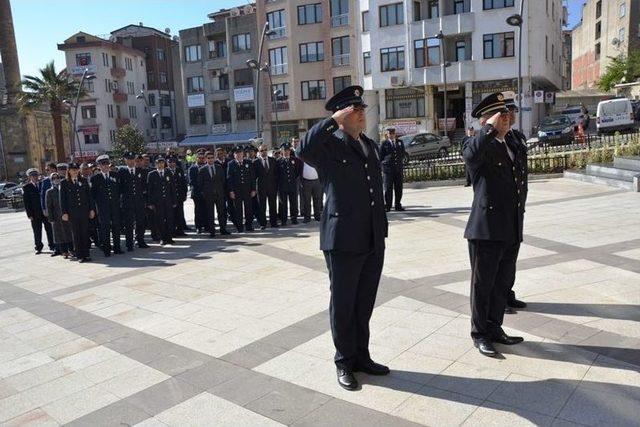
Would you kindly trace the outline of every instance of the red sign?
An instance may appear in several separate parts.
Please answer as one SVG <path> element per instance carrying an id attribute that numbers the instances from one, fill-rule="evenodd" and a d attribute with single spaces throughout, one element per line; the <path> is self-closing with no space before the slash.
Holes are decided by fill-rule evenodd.
<path id="1" fill-rule="evenodd" d="M 89 135 L 98 134 L 99 130 L 99 126 L 86 126 L 81 128 L 78 130 L 82 131 L 84 135 Z"/>

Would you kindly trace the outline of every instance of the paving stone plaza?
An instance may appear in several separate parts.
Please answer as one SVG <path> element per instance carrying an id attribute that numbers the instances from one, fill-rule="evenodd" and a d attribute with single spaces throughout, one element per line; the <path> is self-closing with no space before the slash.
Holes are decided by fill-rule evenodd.
<path id="1" fill-rule="evenodd" d="M 176 240 L 176 246 L 150 248 L 106 259 L 94 252 L 93 263 L 81 264 L 42 254 L 35 257 L 29 224 L 24 212 L 0 214 L 0 425 L 7 426 L 349 426 L 549 425 L 640 426 L 640 194 L 560 179 L 532 181 L 515 291 L 529 308 L 505 317 L 506 332 L 526 337 L 524 343 L 509 347 L 497 345 L 504 357 L 496 360 L 479 355 L 469 336 L 469 267 L 467 243 L 462 236 L 472 197 L 471 188 L 443 187 L 405 190 L 406 213 L 391 212 L 384 273 L 372 321 L 372 357 L 393 369 L 388 377 L 374 377 L 356 373 L 363 389 L 351 393 L 337 386 L 328 318 L 328 279 L 315 224 L 213 240 L 195 235 Z M 194 218 L 189 204 L 187 218 Z"/>

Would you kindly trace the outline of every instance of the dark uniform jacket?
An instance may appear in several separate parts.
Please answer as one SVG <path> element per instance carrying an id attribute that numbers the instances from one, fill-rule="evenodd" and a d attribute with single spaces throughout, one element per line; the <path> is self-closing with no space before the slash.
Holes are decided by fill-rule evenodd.
<path id="1" fill-rule="evenodd" d="M 43 210 L 41 202 L 40 183 L 34 184 L 29 182 L 23 186 L 23 200 L 27 217 L 36 219 L 43 217 Z"/>
<path id="2" fill-rule="evenodd" d="M 133 209 L 134 206 L 144 204 L 146 189 L 146 174 L 144 170 L 140 168 L 134 168 L 134 175 L 131 174 L 128 167 L 121 167 L 118 172 L 118 180 L 120 185 L 121 205 L 123 209 Z"/>
<path id="3" fill-rule="evenodd" d="M 264 168 L 262 158 L 258 157 L 254 162 L 255 169 L 257 176 L 257 188 L 260 193 L 269 194 L 275 194 L 277 191 L 277 161 L 272 157 L 267 157 L 268 166 L 268 170 Z"/>
<path id="4" fill-rule="evenodd" d="M 403 161 L 405 154 L 405 150 L 404 145 L 401 140 L 397 139 L 393 142 L 387 139 L 381 143 L 380 152 L 381 159 L 383 170 L 386 173 L 398 171 L 402 171 L 403 167 Z"/>
<path id="5" fill-rule="evenodd" d="M 186 201 L 188 191 L 188 187 L 187 178 L 185 175 L 184 170 L 180 167 L 176 167 L 172 172 L 176 189 L 175 188 L 176 195 L 176 199 L 181 202 Z"/>
<path id="6" fill-rule="evenodd" d="M 320 230 L 320 250 L 337 250 L 363 253 L 376 248 L 383 248 L 388 226 L 382 190 L 382 178 L 377 144 L 363 134 L 361 138 L 368 146 L 369 156 L 365 156 L 358 141 L 338 131 L 338 125 L 331 117 L 314 125 L 303 138 L 299 155 L 302 160 L 317 170 L 326 195 Z"/>
<path id="7" fill-rule="evenodd" d="M 109 179 L 107 180 L 101 172 L 98 172 L 91 177 L 91 190 L 92 196 L 97 208 L 99 217 L 110 212 L 113 214 L 119 213 L 120 203 L 120 184 L 118 180 L 118 173 L 109 172 Z"/>
<path id="8" fill-rule="evenodd" d="M 194 199 L 201 197 L 200 191 L 198 185 L 198 176 L 199 170 L 202 165 L 195 163 L 189 167 L 188 171 L 189 185 L 191 188 L 191 198 Z"/>
<path id="9" fill-rule="evenodd" d="M 225 172 L 219 163 L 214 162 L 214 163 L 211 167 L 213 172 L 210 176 L 209 170 L 209 166 L 207 163 L 199 168 L 196 181 L 201 195 L 206 201 L 213 201 L 219 198 L 224 198 L 225 194 L 226 180 Z"/>
<path id="10" fill-rule="evenodd" d="M 281 192 L 289 193 L 297 190 L 297 179 L 299 175 L 299 159 L 292 157 L 288 158 L 282 157 L 277 162 L 277 180 L 278 190 Z"/>
<path id="11" fill-rule="evenodd" d="M 89 182 L 84 178 L 78 178 L 77 183 L 74 184 L 73 181 L 65 180 L 61 181 L 60 188 L 60 202 L 61 214 L 68 214 L 71 220 L 72 219 L 83 217 L 89 219 L 89 211 L 95 209 L 90 187 Z"/>
<path id="12" fill-rule="evenodd" d="M 176 192 L 175 191 L 174 177 L 169 169 L 165 168 L 164 171 L 162 180 L 158 170 L 153 170 L 148 173 L 147 188 L 147 201 L 148 205 L 171 207 L 177 204 Z"/>
<path id="13" fill-rule="evenodd" d="M 505 139 L 514 154 L 514 160 L 512 162 L 503 144 L 495 139 L 495 130 L 490 126 L 484 126 L 476 136 L 468 139 L 463 149 L 463 157 L 467 166 L 474 189 L 474 198 L 464 237 L 470 240 L 490 240 L 510 242 L 522 241 L 523 222 L 527 192 L 527 160 L 526 147 L 517 141 L 511 132 L 506 135 Z"/>
<path id="14" fill-rule="evenodd" d="M 248 195 L 251 191 L 256 191 L 254 169 L 251 161 L 244 159 L 241 166 L 236 160 L 230 161 L 228 163 L 227 176 L 228 192 L 235 192 L 236 197 Z"/>

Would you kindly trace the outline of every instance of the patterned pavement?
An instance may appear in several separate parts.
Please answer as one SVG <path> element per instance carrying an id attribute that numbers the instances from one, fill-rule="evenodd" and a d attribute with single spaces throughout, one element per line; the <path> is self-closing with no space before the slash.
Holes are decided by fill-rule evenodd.
<path id="1" fill-rule="evenodd" d="M 364 388 L 354 393 L 336 386 L 328 319 L 328 282 L 314 224 L 217 240 L 191 235 L 172 247 L 155 247 L 105 259 L 95 253 L 92 264 L 78 264 L 45 255 L 34 256 L 29 226 L 24 213 L 0 213 L 0 426 L 103 426 L 124 425 L 151 426 L 306 426 L 589 425 L 640 426 L 640 216 L 640 195 L 589 184 L 553 179 L 532 182 L 516 288 L 518 296 L 530 304 L 527 309 L 506 317 L 506 331 L 525 336 L 525 344 L 502 348 L 503 359 L 481 357 L 469 339 L 468 256 L 462 233 L 471 199 L 471 189 L 454 187 L 405 190 L 406 213 L 392 212 L 385 267 L 372 323 L 372 356 L 393 369 L 388 377 L 359 376 Z"/>

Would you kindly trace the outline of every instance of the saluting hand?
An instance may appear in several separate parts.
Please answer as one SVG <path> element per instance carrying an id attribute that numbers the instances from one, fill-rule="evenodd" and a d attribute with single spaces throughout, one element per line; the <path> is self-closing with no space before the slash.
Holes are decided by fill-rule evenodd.
<path id="1" fill-rule="evenodd" d="M 256 191 L 252 191 L 251 190 L 250 195 L 252 198 L 256 196 Z"/>
<path id="2" fill-rule="evenodd" d="M 353 113 L 355 109 L 353 105 L 352 105 L 348 107 L 337 111 L 332 115 L 332 117 L 336 122 L 339 126 L 343 124 L 345 119 L 349 114 Z"/>
<path id="3" fill-rule="evenodd" d="M 229 194 L 230 194 L 230 198 L 234 200 L 235 200 L 235 194 L 232 190 Z"/>
<path id="4" fill-rule="evenodd" d="M 92 219 L 96 218 L 95 217 L 95 212 L 94 210 L 90 210 L 89 214 L 89 218 Z"/>
<path id="5" fill-rule="evenodd" d="M 62 220 L 66 222 L 69 221 L 69 215 L 66 213 L 62 215 L 61 218 Z"/>

